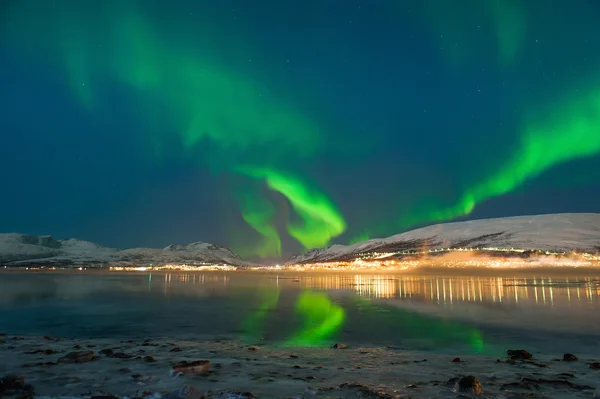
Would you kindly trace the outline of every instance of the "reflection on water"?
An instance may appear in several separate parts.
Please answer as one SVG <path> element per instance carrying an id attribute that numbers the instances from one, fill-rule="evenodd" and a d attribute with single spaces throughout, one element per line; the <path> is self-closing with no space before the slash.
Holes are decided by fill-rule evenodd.
<path id="1" fill-rule="evenodd" d="M 594 311 L 599 307 L 600 289 L 600 277 L 529 277 L 446 277 L 350 274 L 300 274 L 296 276 L 285 274 L 261 276 L 262 296 L 271 290 L 271 299 L 262 300 L 260 308 L 248 317 L 253 323 L 254 336 L 260 336 L 268 320 L 268 315 L 277 309 L 277 301 L 272 297 L 287 289 L 324 291 L 336 297 L 349 293 L 368 300 L 375 304 L 391 306 L 395 309 L 393 320 L 386 320 L 386 328 L 399 330 L 404 338 L 415 338 L 419 336 L 431 340 L 446 338 L 467 343 L 479 353 L 483 348 L 483 337 L 480 330 L 465 324 L 451 323 L 448 319 L 479 324 L 483 323 L 503 327 L 516 327 L 528 329 L 543 329 L 560 333 L 580 332 L 600 334 L 600 316 Z M 296 334 L 298 344 L 316 344 L 336 335 L 337 330 L 342 329 L 343 309 L 340 309 L 339 321 L 328 328 L 327 323 L 337 319 L 337 315 L 327 315 L 324 311 L 328 306 L 315 301 L 313 309 L 309 311 L 321 317 L 309 319 L 304 325 L 304 329 Z M 210 275 L 209 279 L 201 275 L 165 275 L 165 293 L 176 284 L 208 284 L 237 286 L 245 281 L 240 275 Z M 320 336 L 314 331 L 328 331 Z M 372 323 L 382 323 L 381 318 Z"/>
<path id="2" fill-rule="evenodd" d="M 552 306 L 556 303 L 580 303 L 597 307 L 600 301 L 600 277 L 579 277 L 567 278 L 537 277 L 528 278 L 484 277 L 441 277 L 415 276 L 323 274 L 325 275 L 301 275 L 294 277 L 273 275 L 261 278 L 262 285 L 280 287 L 295 287 L 318 290 L 350 290 L 363 297 L 374 298 L 417 298 L 427 302 L 450 304 L 457 302 L 476 302 L 509 303 L 517 305 L 521 302 L 532 303 L 543 306 Z M 166 274 L 159 277 L 163 282 L 165 295 L 173 284 L 221 284 L 226 287 L 232 277 L 226 274 Z"/>
<path id="3" fill-rule="evenodd" d="M 0 275 L 0 329 L 21 334 L 101 336 L 143 335 L 147 336 L 230 335 L 256 343 L 265 336 L 271 343 L 291 345 L 329 345 L 333 342 L 365 342 L 433 348 L 466 346 L 475 352 L 487 351 L 501 338 L 519 335 L 519 342 L 526 337 L 539 336 L 531 331 L 561 334 L 589 335 L 600 339 L 600 279 L 596 277 L 439 277 L 384 274 L 380 275 L 331 273 L 247 273 L 241 272 L 155 273 L 8 273 Z"/>
<path id="4" fill-rule="evenodd" d="M 295 312 L 303 318 L 302 323 L 297 332 L 287 339 L 286 344 L 293 346 L 315 346 L 320 345 L 336 335 L 342 326 L 345 318 L 345 312 L 343 308 L 333 303 L 330 299 L 328 294 L 324 292 L 313 292 L 309 290 L 305 290 L 298 296 L 295 308 Z"/>

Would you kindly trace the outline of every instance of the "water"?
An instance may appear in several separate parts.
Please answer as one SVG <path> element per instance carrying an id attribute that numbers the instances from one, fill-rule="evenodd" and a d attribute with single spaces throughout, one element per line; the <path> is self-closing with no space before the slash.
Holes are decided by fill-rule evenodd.
<path id="1" fill-rule="evenodd" d="M 220 273 L 102 273 L 70 272 L 66 273 L 7 272 L 0 274 L 0 330 L 15 335 L 134 338 L 166 337 L 177 338 L 241 338 L 251 343 L 263 340 L 274 344 L 308 346 L 324 346 L 339 342 L 355 345 L 388 345 L 440 352 L 502 354 L 509 347 L 525 347 L 530 350 L 557 353 L 574 352 L 592 355 L 600 352 L 597 343 L 600 338 L 600 278 L 596 276 L 580 277 L 458 277 L 350 274 L 346 273 L 250 273 L 242 272 Z"/>

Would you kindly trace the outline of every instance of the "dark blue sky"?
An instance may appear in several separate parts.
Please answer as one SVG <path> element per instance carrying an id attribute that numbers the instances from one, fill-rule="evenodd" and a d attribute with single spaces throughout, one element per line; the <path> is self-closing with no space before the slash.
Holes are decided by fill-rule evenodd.
<path id="1" fill-rule="evenodd" d="M 85 4 L 72 0 L 26 1 L 11 4 L 1 21 L 0 84 L 1 167 L 0 230 L 86 239 L 113 247 L 156 246 L 200 240 L 227 245 L 245 255 L 277 256 L 273 242 L 280 240 L 282 257 L 318 244 L 395 234 L 413 227 L 448 220 L 560 212 L 600 212 L 600 6 L 595 0 L 504 2 L 471 0 L 345 1 L 174 1 L 111 1 Z M 262 175 L 237 172 L 248 165 L 269 171 Z M 295 183 L 276 186 L 281 172 Z M 306 229 L 296 235 L 288 222 L 297 223 Z M 257 251 L 263 239 L 271 242 Z M 474 209 L 465 206 L 474 197 Z"/>

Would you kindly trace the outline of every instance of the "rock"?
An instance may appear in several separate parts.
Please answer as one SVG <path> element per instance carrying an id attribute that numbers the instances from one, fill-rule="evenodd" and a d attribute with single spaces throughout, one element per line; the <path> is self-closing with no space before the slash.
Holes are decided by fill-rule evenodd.
<path id="1" fill-rule="evenodd" d="M 392 399 L 392 396 L 384 392 L 377 390 L 372 389 L 366 385 L 359 383 L 352 382 L 354 383 L 343 383 L 339 385 L 339 388 L 343 390 L 349 390 L 357 392 L 360 396 L 358 397 L 369 398 Z"/>
<path id="2" fill-rule="evenodd" d="M 568 379 L 569 378 L 575 378 L 577 377 L 573 374 L 569 373 L 561 373 L 556 375 L 558 376 L 556 377 Z"/>
<path id="3" fill-rule="evenodd" d="M 483 394 L 483 388 L 479 380 L 474 376 L 467 376 L 459 379 L 456 383 L 454 387 L 454 391 L 458 393 L 469 393 L 475 395 L 479 395 Z"/>
<path id="4" fill-rule="evenodd" d="M 113 353 L 114 353 L 112 349 L 107 348 L 105 349 L 101 349 L 99 353 L 101 354 L 109 357 L 113 355 Z"/>
<path id="5" fill-rule="evenodd" d="M 453 377 L 448 380 L 443 384 L 445 387 L 452 388 L 455 386 L 460 379 L 460 377 Z"/>
<path id="6" fill-rule="evenodd" d="M 172 367 L 171 374 L 205 374 L 209 371 L 211 364 L 209 360 L 199 360 L 191 362 L 183 361 L 176 364 Z"/>
<path id="7" fill-rule="evenodd" d="M 252 393 L 248 392 L 225 391 L 222 391 L 215 395 L 211 395 L 212 398 L 219 399 L 254 399 L 256 398 Z"/>
<path id="8" fill-rule="evenodd" d="M 260 347 L 255 345 L 253 346 L 249 346 L 248 349 L 250 351 L 255 351 L 260 350 Z"/>
<path id="9" fill-rule="evenodd" d="M 593 387 L 585 385 L 576 384 L 566 380 L 541 379 L 535 378 L 522 377 L 519 382 L 520 386 L 529 389 L 539 389 L 540 385 L 544 385 L 549 386 L 555 389 L 563 389 L 568 388 L 576 390 L 589 390 L 593 389 Z"/>
<path id="10" fill-rule="evenodd" d="M 563 361 L 576 361 L 578 360 L 577 356 L 574 355 L 569 353 L 565 353 L 563 356 Z"/>
<path id="11" fill-rule="evenodd" d="M 49 355 L 57 353 L 57 352 L 51 349 L 44 349 L 42 350 L 37 350 L 25 352 L 25 354 L 40 354 Z"/>
<path id="12" fill-rule="evenodd" d="M 461 359 L 458 357 L 454 357 L 456 358 L 453 358 L 451 362 L 458 363 L 456 362 L 461 362 Z"/>
<path id="13" fill-rule="evenodd" d="M 590 364 L 590 368 L 596 370 L 600 370 L 600 362 L 595 362 Z"/>
<path id="14" fill-rule="evenodd" d="M 193 386 L 187 385 L 183 387 L 166 395 L 165 399 L 202 399 L 205 397 L 203 392 L 202 392 Z"/>
<path id="15" fill-rule="evenodd" d="M 79 351 L 77 352 L 73 352 L 69 353 L 63 357 L 59 358 L 58 361 L 60 363 L 81 363 L 91 361 L 94 357 L 94 351 Z"/>
<path id="16" fill-rule="evenodd" d="M 109 355 L 109 357 L 123 359 L 129 359 L 133 357 L 133 355 L 122 352 L 116 352 L 111 355 Z"/>
<path id="17" fill-rule="evenodd" d="M 157 382 L 159 379 L 158 377 L 151 375 L 132 374 L 132 379 L 139 385 L 144 385 Z"/>
<path id="18" fill-rule="evenodd" d="M 46 367 L 56 365 L 59 363 L 51 362 L 39 362 L 37 363 L 25 363 L 20 366 L 25 368 L 28 367 Z"/>
<path id="19" fill-rule="evenodd" d="M 333 348 L 338 349 L 346 349 L 349 347 L 345 344 L 341 343 L 335 343 L 337 344 L 333 345 Z"/>
<path id="20" fill-rule="evenodd" d="M 8 375 L 0 379 L 0 393 L 2 393 L 9 390 L 13 390 L 22 389 L 25 385 L 24 377 L 20 376 L 12 375 Z"/>
<path id="21" fill-rule="evenodd" d="M 513 360 L 528 360 L 533 358 L 532 354 L 523 349 L 520 349 L 516 350 L 507 350 L 507 355 Z"/>
<path id="22" fill-rule="evenodd" d="M 149 362 L 155 362 L 156 360 L 151 356 L 145 356 L 144 359 L 144 361 Z"/>
<path id="23" fill-rule="evenodd" d="M 182 351 L 181 348 L 177 347 L 173 348 L 168 352 L 180 352 Z"/>
<path id="24" fill-rule="evenodd" d="M 25 384 L 24 378 L 21 376 L 12 375 L 8 375 L 0 379 L 0 398 L 4 398 L 27 399 L 33 399 L 35 396 L 34 388 L 30 385 Z"/>
<path id="25" fill-rule="evenodd" d="M 294 359 L 299 358 L 299 356 L 294 354 L 290 354 L 289 357 Z"/>

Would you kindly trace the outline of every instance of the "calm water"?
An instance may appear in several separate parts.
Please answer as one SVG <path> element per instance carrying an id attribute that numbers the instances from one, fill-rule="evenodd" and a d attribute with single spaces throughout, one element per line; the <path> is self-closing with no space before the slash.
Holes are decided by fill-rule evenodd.
<path id="1" fill-rule="evenodd" d="M 15 335 L 46 335 L 76 337 L 150 337 L 154 336 L 212 338 L 237 338 L 252 342 L 295 345 L 329 345 L 337 341 L 355 345 L 388 345 L 450 352 L 502 353 L 509 347 L 526 347 L 531 350 L 596 354 L 600 352 L 597 343 L 600 339 L 600 277 L 552 277 L 540 276 L 526 278 L 454 277 L 349 274 L 199 273 L 138 273 L 132 274 L 100 273 L 28 273 L 6 272 L 0 274 L 0 330 Z"/>

